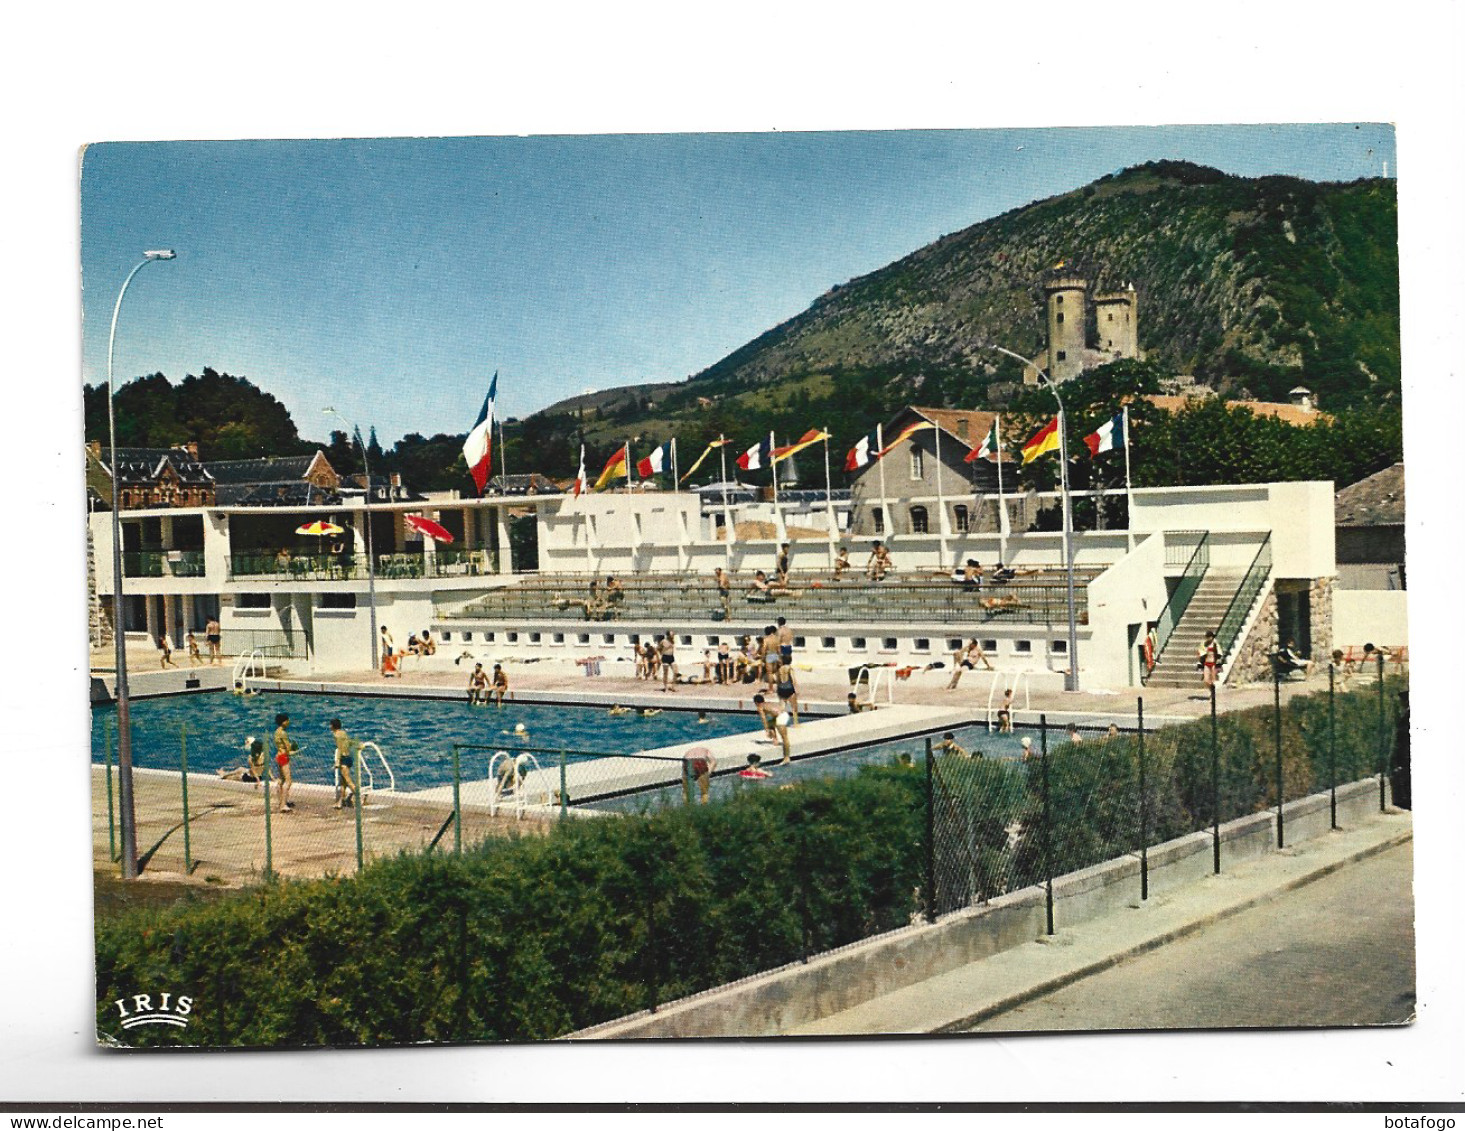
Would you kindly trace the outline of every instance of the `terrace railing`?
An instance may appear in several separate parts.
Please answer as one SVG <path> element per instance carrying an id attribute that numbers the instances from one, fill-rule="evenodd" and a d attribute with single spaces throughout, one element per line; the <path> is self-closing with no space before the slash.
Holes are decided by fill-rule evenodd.
<path id="1" fill-rule="evenodd" d="M 367 580 L 369 574 L 365 556 L 328 554 L 282 554 L 276 550 L 233 554 L 230 559 L 230 576 L 234 578 L 274 578 L 300 581 Z M 441 550 L 432 556 L 416 553 L 377 554 L 377 579 L 404 579 L 475 576 L 494 573 L 497 557 L 488 549 L 464 549 L 460 550 Z"/>
<path id="2" fill-rule="evenodd" d="M 205 572 L 203 550 L 143 550 L 123 552 L 123 577 L 134 578 L 203 577 Z"/>
<path id="3" fill-rule="evenodd" d="M 241 656 L 256 651 L 265 659 L 297 659 L 307 657 L 304 634 L 292 630 L 270 629 L 247 629 L 225 628 L 221 634 L 221 652 L 227 656 Z"/>
<path id="4" fill-rule="evenodd" d="M 1272 558 L 1271 536 L 1268 532 L 1261 544 L 1219 624 L 1216 633 L 1220 662 L 1223 667 L 1244 626 L 1257 596 L 1264 586 L 1271 571 Z"/>
<path id="5" fill-rule="evenodd" d="M 1209 536 L 1207 532 L 1199 532 L 1199 539 L 1191 550 L 1178 583 L 1158 618 L 1156 628 L 1156 643 L 1153 659 L 1157 665 L 1170 639 L 1209 567 Z M 1179 547 L 1171 547 L 1167 536 L 1166 565 L 1179 564 L 1179 559 L 1172 560 L 1171 553 L 1188 548 L 1188 542 L 1182 542 Z M 1145 669 L 1141 677 L 1143 682 L 1148 682 L 1150 670 Z"/>

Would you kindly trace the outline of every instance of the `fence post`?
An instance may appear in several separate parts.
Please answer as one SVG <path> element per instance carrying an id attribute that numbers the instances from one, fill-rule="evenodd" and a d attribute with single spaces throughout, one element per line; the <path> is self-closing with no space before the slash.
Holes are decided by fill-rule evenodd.
<path id="1" fill-rule="evenodd" d="M 271 790 L 272 773 L 267 760 L 263 778 L 263 796 L 264 806 L 266 851 L 265 874 L 266 881 L 273 878 L 272 851 Z"/>
<path id="2" fill-rule="evenodd" d="M 1277 797 L 1277 846 L 1279 850 L 1285 847 L 1284 832 L 1283 761 L 1282 750 L 1282 722 L 1280 696 L 1281 670 L 1274 660 L 1273 666 L 1274 700 L 1275 775 L 1275 782 Z"/>
<path id="3" fill-rule="evenodd" d="M 1336 775 L 1335 692 L 1335 666 L 1330 660 L 1329 667 L 1328 714 L 1329 722 L 1329 766 L 1330 788 L 1330 828 L 1337 830 Z"/>
<path id="4" fill-rule="evenodd" d="M 569 803 L 567 780 L 567 751 L 559 750 L 560 760 L 559 768 L 560 790 L 560 812 L 561 820 L 567 819 Z M 686 773 L 686 764 L 684 760 L 683 765 L 684 776 Z"/>
<path id="5" fill-rule="evenodd" d="M 1044 836 L 1044 862 L 1046 898 L 1046 932 L 1050 937 L 1054 932 L 1052 839 L 1048 761 L 1048 744 L 1046 714 L 1039 715 L 1041 757 L 1040 762 L 1042 797 L 1042 812 Z"/>
<path id="6" fill-rule="evenodd" d="M 646 904 L 649 999 L 649 1012 L 656 1013 L 659 1003 L 659 957 L 655 927 L 654 894 L 649 861 L 646 884 Z"/>
<path id="7" fill-rule="evenodd" d="M 180 760 L 183 818 L 183 831 L 185 866 L 185 875 L 191 875 L 193 870 L 191 854 L 191 836 L 188 791 L 188 771 L 186 733 L 186 724 L 181 724 L 180 729 Z"/>
<path id="8" fill-rule="evenodd" d="M 934 809 L 934 766 L 932 741 L 929 735 L 925 740 L 925 889 L 926 921 L 933 924 L 936 920 L 935 860 L 934 836 L 935 832 Z"/>
<path id="9" fill-rule="evenodd" d="M 460 782 L 460 744 L 454 743 L 452 749 L 453 788 L 452 792 L 454 825 L 454 850 L 456 855 L 461 855 L 462 847 Z M 490 782 L 489 789 L 493 788 L 494 783 Z"/>
<path id="10" fill-rule="evenodd" d="M 1138 740 L 1139 780 L 1141 900 L 1145 901 L 1148 897 L 1148 873 L 1147 850 L 1148 828 L 1147 771 L 1145 751 L 1145 738 L 1143 718 L 1143 696 L 1137 698 Z"/>
<path id="11" fill-rule="evenodd" d="M 116 820 L 115 816 L 112 775 L 112 740 L 111 719 L 104 722 L 104 758 L 109 834 L 109 861 L 116 863 L 120 858 L 116 842 Z"/>
<path id="12" fill-rule="evenodd" d="M 354 776 L 353 806 L 358 874 L 364 867 L 364 844 L 363 813 L 364 803 L 363 782 L 366 758 L 363 747 L 357 744 L 353 768 Z"/>
<path id="13" fill-rule="evenodd" d="M 1381 813 L 1386 811 L 1387 749 L 1385 718 L 1384 655 L 1380 649 L 1377 654 L 1378 720 L 1378 735 L 1377 739 L 1379 768 L 1379 809 Z"/>
<path id="14" fill-rule="evenodd" d="M 1212 778 L 1213 824 L 1213 874 L 1219 875 L 1221 870 L 1220 804 L 1219 787 L 1219 749 L 1216 689 L 1213 682 L 1209 689 L 1211 732 Z"/>

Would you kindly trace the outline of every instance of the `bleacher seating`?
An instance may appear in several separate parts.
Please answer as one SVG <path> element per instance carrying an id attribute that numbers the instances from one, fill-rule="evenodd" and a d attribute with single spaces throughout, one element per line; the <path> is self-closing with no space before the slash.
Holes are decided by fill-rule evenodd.
<path id="1" fill-rule="evenodd" d="M 446 620 L 606 622 L 749 623 L 784 615 L 806 626 L 815 623 L 896 623 L 963 624 L 1004 623 L 1058 625 L 1067 623 L 1066 574 L 1060 567 L 1022 574 L 1005 584 L 984 583 L 979 589 L 927 573 L 923 575 L 896 574 L 878 583 L 852 573 L 835 583 L 827 572 L 793 573 L 788 581 L 791 593 L 763 600 L 750 593 L 751 576 L 734 576 L 726 609 L 711 576 L 690 574 L 621 575 L 625 596 L 619 603 L 586 607 L 589 586 L 592 575 L 526 575 L 460 606 L 439 608 L 438 616 Z M 1075 607 L 1080 623 L 1086 623 L 1086 590 L 1099 568 L 1075 569 Z"/>

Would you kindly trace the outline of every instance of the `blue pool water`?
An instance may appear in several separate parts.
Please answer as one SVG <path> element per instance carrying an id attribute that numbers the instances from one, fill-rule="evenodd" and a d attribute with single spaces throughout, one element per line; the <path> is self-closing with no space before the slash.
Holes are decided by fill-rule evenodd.
<path id="1" fill-rule="evenodd" d="M 760 730 L 753 713 L 708 712 L 709 723 L 697 723 L 697 712 L 667 710 L 653 717 L 611 716 L 606 708 L 508 703 L 502 708 L 466 705 L 465 701 L 268 692 L 247 698 L 227 693 L 206 693 L 133 701 L 131 710 L 134 765 L 139 767 L 178 770 L 182 728 L 186 728 L 189 772 L 207 773 L 244 764 L 246 738 L 263 737 L 272 755 L 276 713 L 291 715 L 289 733 L 302 750 L 292 766 L 296 781 L 331 785 L 334 745 L 327 723 L 338 716 L 353 739 L 378 742 L 395 774 L 398 790 L 412 791 L 450 783 L 453 743 L 563 749 L 600 753 L 628 753 Z M 109 705 L 92 709 L 92 757 L 102 763 L 106 736 L 110 730 L 115 763 L 115 708 Z M 463 751 L 460 771 L 465 780 L 485 777 L 492 750 Z M 528 736 L 511 733 L 522 722 Z"/>

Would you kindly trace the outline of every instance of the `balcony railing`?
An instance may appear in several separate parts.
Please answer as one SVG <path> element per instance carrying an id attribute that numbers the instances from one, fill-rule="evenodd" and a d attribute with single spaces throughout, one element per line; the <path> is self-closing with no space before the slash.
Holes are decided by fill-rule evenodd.
<path id="1" fill-rule="evenodd" d="M 265 578 L 300 581 L 368 580 L 367 562 L 364 556 L 327 554 L 297 555 L 266 551 L 231 555 L 230 576 L 234 578 Z M 375 576 L 379 580 L 475 576 L 494 572 L 495 556 L 490 550 L 482 549 L 441 550 L 431 556 L 414 553 L 377 555 Z"/>
<path id="2" fill-rule="evenodd" d="M 123 577 L 134 578 L 201 577 L 205 574 L 204 555 L 202 550 L 144 550 L 123 552 Z"/>

